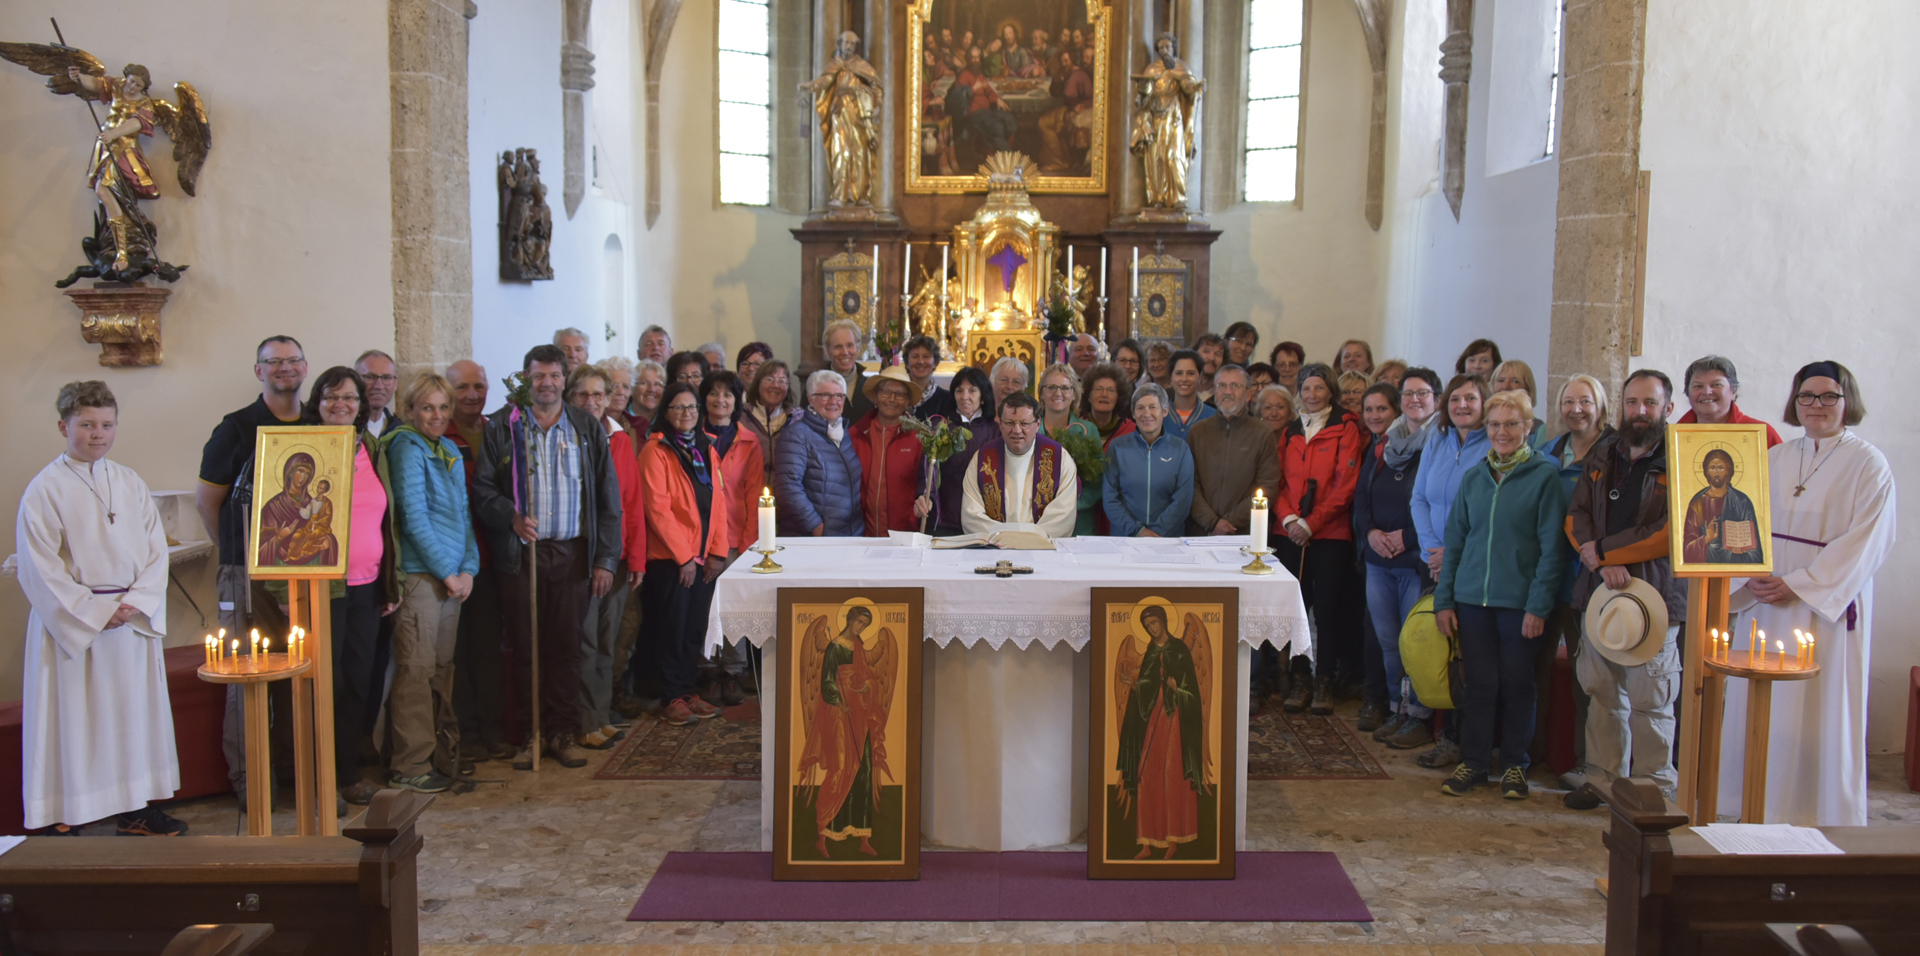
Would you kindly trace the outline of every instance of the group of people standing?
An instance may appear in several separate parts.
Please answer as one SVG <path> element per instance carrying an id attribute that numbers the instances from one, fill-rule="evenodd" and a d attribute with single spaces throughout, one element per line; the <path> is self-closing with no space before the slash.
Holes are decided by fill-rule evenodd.
<path id="1" fill-rule="evenodd" d="M 1677 395 L 1666 374 L 1640 369 L 1615 397 L 1594 377 L 1576 374 L 1558 389 L 1558 429 L 1543 426 L 1532 369 L 1482 339 L 1468 345 L 1448 378 L 1345 342 L 1331 363 L 1307 362 L 1304 347 L 1284 341 L 1255 363 L 1258 333 L 1244 321 L 1181 348 L 1123 340 L 1104 362 L 1101 344 L 1083 335 L 1037 377 L 1014 358 L 937 381 L 938 343 L 913 338 L 896 366 L 866 370 L 860 327 L 839 321 L 823 330 L 824 365 L 791 367 L 758 341 L 737 350 L 732 371 L 719 345 L 676 353 L 664 328 L 642 333 L 639 358 L 589 362 L 587 336 L 569 328 L 525 354 L 510 402 L 488 416 L 488 373 L 471 360 L 406 376 L 379 350 L 308 380 L 301 343 L 273 335 L 256 349 L 257 399 L 221 420 L 203 450 L 198 510 L 218 544 L 220 624 L 231 633 L 287 634 L 285 585 L 249 579 L 246 565 L 255 434 L 263 426 L 312 423 L 355 431 L 344 578 L 332 583 L 335 739 L 342 801 L 361 804 L 386 785 L 428 792 L 460 788 L 481 759 L 585 765 L 584 749 L 612 747 L 627 721 L 649 710 L 674 725 L 713 717 L 754 690 L 752 650 L 743 641 L 703 654 L 715 578 L 757 540 L 756 487 L 771 489 L 781 535 L 861 537 L 909 530 L 944 535 L 1002 530 L 1157 537 L 1248 534 L 1256 495 L 1267 498 L 1277 559 L 1299 577 L 1316 632 L 1312 660 L 1265 647 L 1256 662 L 1252 704 L 1330 715 L 1342 697 L 1360 699 L 1359 728 L 1450 773 L 1442 792 L 1459 796 L 1496 780 L 1506 797 L 1528 796 L 1527 767 L 1542 754 L 1544 691 L 1560 647 L 1575 661 L 1581 766 L 1566 778 L 1568 807 L 1593 808 L 1614 776 L 1649 775 L 1670 791 L 1684 593 L 1668 554 L 1665 432 Z M 57 403 L 67 450 L 32 483 L 20 510 L 21 576 L 34 607 L 27 663 L 27 825 L 58 833 L 117 813 L 122 833 L 184 833 L 184 825 L 147 805 L 178 788 L 158 645 L 165 625 L 166 541 L 139 476 L 106 460 L 118 407 L 101 382 L 67 385 Z M 1826 669 L 1801 692 L 1776 696 L 1775 787 L 1768 804 L 1794 822 L 1864 823 L 1864 732 L 1871 580 L 1893 539 L 1893 484 L 1884 456 L 1849 429 L 1866 416 L 1857 381 L 1837 362 L 1815 362 L 1798 372 L 1783 418 L 1806 435 L 1784 444 L 1770 426 L 1774 573 L 1740 582 L 1733 607 L 1775 633 L 1818 628 Z M 1406 678 L 1398 638 L 1429 594 L 1435 625 L 1455 640 L 1461 664 L 1450 713 L 1423 705 Z M 1687 422 L 1744 423 L 1733 362 L 1708 355 L 1686 369 Z M 291 780 L 291 767 L 248 768 L 238 699 L 230 698 L 225 749 L 236 792 L 252 771 Z M 1724 555 L 1726 503 L 1687 532 Z M 271 700 L 276 736 L 290 726 L 285 695 Z M 1614 602 L 1640 601 L 1637 632 Z M 1737 777 L 1740 746 L 1723 748 Z"/>

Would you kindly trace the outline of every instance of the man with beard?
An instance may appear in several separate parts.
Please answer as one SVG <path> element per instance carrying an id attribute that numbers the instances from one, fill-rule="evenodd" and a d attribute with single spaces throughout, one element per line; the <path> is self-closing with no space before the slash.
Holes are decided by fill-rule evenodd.
<path id="1" fill-rule="evenodd" d="M 1567 528 L 1581 564 L 1574 586 L 1572 606 L 1584 615 L 1591 601 L 1612 599 L 1637 579 L 1645 582 L 1665 601 L 1668 626 L 1665 634 L 1646 634 L 1646 642 L 1661 641 L 1657 653 L 1637 664 L 1627 664 L 1601 653 L 1580 653 L 1575 674 L 1591 697 L 1586 731 L 1588 784 L 1567 794 L 1563 803 L 1574 810 L 1599 807 L 1615 778 L 1632 774 L 1653 779 L 1672 800 L 1679 780 L 1672 759 L 1675 724 L 1674 702 L 1681 682 L 1677 640 L 1686 612 L 1685 588 L 1672 574 L 1669 545 L 1665 429 L 1673 407 L 1670 379 L 1659 371 L 1644 369 L 1632 373 L 1623 389 L 1618 433 L 1601 439 L 1589 453 L 1570 500 Z M 1582 638 L 1593 642 L 1595 635 L 1587 631 Z"/>
<path id="2" fill-rule="evenodd" d="M 1711 563 L 1761 563 L 1764 559 L 1759 539 L 1755 510 L 1750 498 L 1731 484 L 1737 468 L 1732 455 L 1724 449 L 1714 448 L 1706 453 L 1701 466 L 1709 486 L 1698 491 L 1688 505 L 1683 524 L 1683 557 L 1688 562 Z"/>

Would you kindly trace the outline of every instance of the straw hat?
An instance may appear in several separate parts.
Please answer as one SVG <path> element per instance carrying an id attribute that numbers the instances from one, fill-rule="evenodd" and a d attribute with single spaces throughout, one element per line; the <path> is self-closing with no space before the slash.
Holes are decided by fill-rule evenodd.
<path id="1" fill-rule="evenodd" d="M 1667 605 L 1663 596 L 1646 581 L 1634 577 L 1625 589 L 1615 591 L 1603 584 L 1592 594 L 1585 618 L 1585 630 L 1592 647 L 1609 660 L 1625 666 L 1635 666 L 1646 663 L 1660 653 L 1664 646 L 1669 626 Z"/>
<path id="2" fill-rule="evenodd" d="M 887 367 L 878 373 L 867 377 L 862 385 L 863 393 L 869 401 L 877 401 L 877 388 L 881 382 L 894 381 L 906 386 L 909 394 L 908 408 L 919 405 L 924 389 L 911 380 L 903 366 L 894 365 Z"/>

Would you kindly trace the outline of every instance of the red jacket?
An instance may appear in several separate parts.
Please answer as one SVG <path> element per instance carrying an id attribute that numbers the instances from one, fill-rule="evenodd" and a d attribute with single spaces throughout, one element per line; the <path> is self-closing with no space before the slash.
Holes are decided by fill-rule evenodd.
<path id="1" fill-rule="evenodd" d="M 1771 424 L 1749 416 L 1742 412 L 1736 402 L 1730 403 L 1728 423 L 1741 424 L 1762 424 L 1766 430 L 1768 449 L 1778 445 L 1782 440 L 1775 429 Z M 1690 409 L 1676 422 L 1680 424 L 1691 424 L 1699 422 L 1696 412 Z"/>
<path id="2" fill-rule="evenodd" d="M 639 458 L 639 467 L 646 517 L 646 555 L 648 560 L 670 560 L 682 565 L 701 557 L 726 558 L 731 538 L 727 488 L 714 456 L 709 453 L 709 470 L 713 483 L 706 542 L 700 541 L 701 521 L 692 482 L 674 450 L 668 447 L 663 434 L 657 433 L 649 438 Z"/>
<path id="3" fill-rule="evenodd" d="M 1313 538 L 1327 540 L 1353 540 L 1351 510 L 1358 482 L 1361 458 L 1369 443 L 1355 418 L 1338 404 L 1331 407 L 1328 422 L 1308 441 L 1301 420 L 1297 419 L 1277 438 L 1283 482 L 1272 512 L 1277 529 L 1287 515 L 1298 515 L 1306 521 Z M 1301 513 L 1300 499 L 1305 495 L 1309 481 L 1315 482 L 1311 510 Z"/>
<path id="4" fill-rule="evenodd" d="M 729 494 L 727 502 L 729 513 L 730 535 L 729 548 L 736 553 L 745 553 L 747 548 L 757 542 L 758 532 L 757 506 L 760 495 L 751 491 L 753 484 L 764 482 L 764 453 L 757 433 L 743 426 L 735 426 L 735 437 L 724 456 L 720 457 L 719 470 Z"/>
<path id="5" fill-rule="evenodd" d="M 644 570 L 647 541 L 646 531 L 647 525 L 643 490 L 638 459 L 633 449 L 632 435 L 624 429 L 610 434 L 610 454 L 620 489 L 622 512 L 622 530 L 623 558 L 629 570 L 638 571 Z"/>
<path id="6" fill-rule="evenodd" d="M 874 473 L 875 452 L 874 442 L 877 431 L 877 409 L 862 416 L 848 431 L 863 469 L 860 498 L 869 536 L 883 536 L 886 530 L 917 531 L 920 523 L 913 513 L 913 505 L 924 464 L 923 447 L 918 437 L 903 427 L 897 429 L 886 449 L 885 475 L 879 476 Z M 870 490 L 877 479 L 886 481 L 886 515 L 876 515 L 876 497 Z"/>

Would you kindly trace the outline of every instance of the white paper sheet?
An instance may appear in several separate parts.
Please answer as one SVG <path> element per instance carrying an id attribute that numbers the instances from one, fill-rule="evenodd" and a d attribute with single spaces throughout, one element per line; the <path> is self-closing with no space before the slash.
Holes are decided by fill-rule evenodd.
<path id="1" fill-rule="evenodd" d="M 24 842 L 26 836 L 0 836 L 0 856 Z"/>
<path id="2" fill-rule="evenodd" d="M 1201 564 L 1199 555 L 1177 551 L 1167 552 L 1140 553 L 1125 556 L 1122 561 L 1129 564 L 1169 564 L 1190 565 Z"/>
<path id="3" fill-rule="evenodd" d="M 1120 554 L 1123 550 L 1113 541 L 1097 537 L 1088 537 L 1084 538 L 1066 538 L 1056 539 L 1055 543 L 1058 550 L 1074 554 Z"/>
<path id="4" fill-rule="evenodd" d="M 931 535 L 917 532 L 890 530 L 887 535 L 896 546 L 904 548 L 929 548 L 933 539 Z"/>
<path id="5" fill-rule="evenodd" d="M 1694 831 L 1722 854 L 1760 854 L 1769 855 L 1810 854 L 1843 855 L 1844 851 L 1835 845 L 1819 829 L 1782 824 L 1716 824 L 1693 827 Z"/>
<path id="6" fill-rule="evenodd" d="M 882 546 L 865 548 L 861 556 L 861 561 L 891 564 L 906 567 L 915 567 L 919 566 L 926 552 L 919 549 L 903 547 L 888 547 Z"/>
<path id="7" fill-rule="evenodd" d="M 1250 535 L 1223 535 L 1219 536 L 1189 537 L 1181 540 L 1186 547 L 1211 549 L 1220 548 L 1227 548 L 1236 549 L 1252 545 Z"/>

